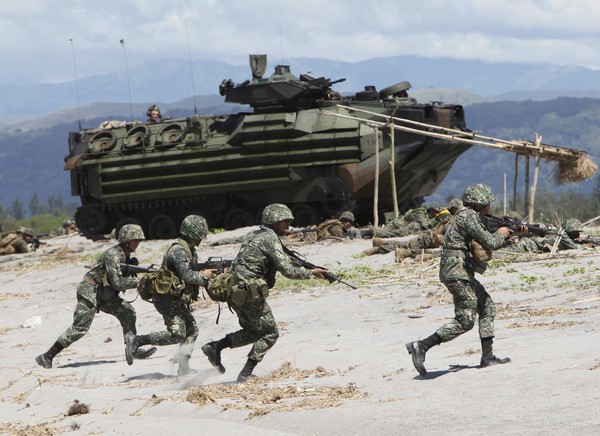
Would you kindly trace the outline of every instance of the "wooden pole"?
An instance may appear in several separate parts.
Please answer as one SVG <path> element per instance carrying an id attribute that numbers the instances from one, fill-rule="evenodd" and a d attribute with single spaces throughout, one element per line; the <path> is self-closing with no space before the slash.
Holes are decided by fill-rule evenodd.
<path id="1" fill-rule="evenodd" d="M 528 222 L 532 223 L 533 221 L 534 206 L 537 183 L 538 180 L 539 166 L 540 161 L 539 156 L 535 156 L 535 166 L 533 182 L 531 189 L 530 203 L 528 213 L 529 217 Z M 535 142 L 538 146 L 541 142 L 542 137 L 535 133 Z"/>
<path id="2" fill-rule="evenodd" d="M 525 156 L 525 158 L 526 163 L 525 164 L 525 171 L 524 192 L 524 210 L 526 214 L 529 209 L 529 192 L 530 188 L 529 169 L 529 155 Z"/>
<path id="3" fill-rule="evenodd" d="M 391 185 L 392 192 L 394 217 L 397 218 L 399 215 L 397 193 L 396 187 L 395 170 L 395 136 L 394 121 L 391 117 L 389 121 L 390 129 L 390 137 L 391 141 L 390 146 L 390 161 L 389 159 L 391 181 L 392 187 Z"/>
<path id="4" fill-rule="evenodd" d="M 375 164 L 374 187 L 374 192 L 373 215 L 374 218 L 373 223 L 374 227 L 379 227 L 378 218 L 378 195 L 379 173 L 379 131 L 377 126 L 373 126 L 375 135 Z"/>
<path id="5" fill-rule="evenodd" d="M 506 216 L 507 214 L 507 175 L 508 174 L 504 173 L 503 182 L 503 216 Z"/>
<path id="6" fill-rule="evenodd" d="M 517 191 L 518 171 L 518 159 L 519 155 L 515 153 L 515 167 L 514 176 L 513 189 L 513 193 L 512 210 L 516 211 L 517 209 L 517 202 L 516 204 L 517 198 Z"/>

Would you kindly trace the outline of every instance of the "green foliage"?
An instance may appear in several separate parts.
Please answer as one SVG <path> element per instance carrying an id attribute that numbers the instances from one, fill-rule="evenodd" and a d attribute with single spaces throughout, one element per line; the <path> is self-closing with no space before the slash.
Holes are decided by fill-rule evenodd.
<path id="1" fill-rule="evenodd" d="M 575 267 L 570 270 L 564 272 L 563 275 L 564 276 L 570 276 L 574 275 L 583 274 L 585 273 L 585 268 L 583 267 Z"/>
<path id="2" fill-rule="evenodd" d="M 53 231 L 55 231 L 61 226 L 63 221 L 72 219 L 72 217 L 66 216 L 56 216 L 48 214 L 42 214 L 23 219 L 19 221 L 15 222 L 15 228 L 19 226 L 23 226 L 27 227 L 32 228 L 35 235 L 44 234 L 48 234 Z"/>

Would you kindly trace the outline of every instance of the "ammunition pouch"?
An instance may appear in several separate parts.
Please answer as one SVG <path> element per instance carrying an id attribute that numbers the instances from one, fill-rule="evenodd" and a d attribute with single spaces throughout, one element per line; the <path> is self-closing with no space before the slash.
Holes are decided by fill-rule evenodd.
<path id="1" fill-rule="evenodd" d="M 492 250 L 484 248 L 481 244 L 474 240 L 472 240 L 470 245 L 470 249 L 473 259 L 477 262 L 481 263 L 485 263 L 492 259 Z"/>
<path id="2" fill-rule="evenodd" d="M 212 300 L 220 302 L 225 302 L 229 300 L 233 291 L 238 289 L 239 280 L 237 276 L 230 272 L 226 272 L 217 276 L 209 282 L 206 288 L 207 294 Z"/>
<path id="3" fill-rule="evenodd" d="M 137 288 L 139 294 L 141 298 L 145 301 L 150 301 L 155 293 L 155 285 L 157 273 L 151 273 L 144 276 L 141 280 Z"/>
<path id="4" fill-rule="evenodd" d="M 157 294 L 163 295 L 168 293 L 175 297 L 181 296 L 185 288 L 185 282 L 181 281 L 173 272 L 166 268 L 161 268 L 156 274 L 154 281 L 154 289 Z"/>
<path id="5" fill-rule="evenodd" d="M 242 292 L 244 295 L 244 301 L 241 303 L 237 303 L 235 300 L 236 297 L 235 292 L 232 293 L 231 300 L 234 304 L 242 304 L 250 302 L 256 302 L 265 300 L 269 294 L 269 288 L 266 280 L 261 278 L 257 279 L 250 279 L 242 281 L 239 286 L 241 291 L 242 287 L 245 292 L 239 291 L 239 298 L 242 299 Z"/>
<path id="6" fill-rule="evenodd" d="M 112 300 L 115 296 L 115 291 L 113 291 L 110 287 L 100 284 L 101 285 L 97 285 L 96 290 L 98 298 L 104 301 L 108 301 Z"/>

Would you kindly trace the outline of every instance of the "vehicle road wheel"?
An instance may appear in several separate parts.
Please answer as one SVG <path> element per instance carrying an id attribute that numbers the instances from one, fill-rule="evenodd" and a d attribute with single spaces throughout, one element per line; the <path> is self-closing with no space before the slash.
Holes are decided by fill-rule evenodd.
<path id="1" fill-rule="evenodd" d="M 160 214 L 153 217 L 150 221 L 148 227 L 149 239 L 172 239 L 177 237 L 178 231 L 177 225 L 174 220 L 174 219 L 167 215 L 164 214 Z"/>
<path id="2" fill-rule="evenodd" d="M 252 225 L 255 224 L 253 215 L 248 211 L 243 209 L 237 208 L 233 208 L 226 214 L 225 221 L 225 227 L 227 230 L 231 230 Z"/>
<path id="3" fill-rule="evenodd" d="M 107 223 L 107 218 L 104 212 L 99 208 L 88 206 L 80 207 L 75 214 L 75 221 L 78 229 L 86 238 L 94 240 L 101 239 Z"/>
<path id="4" fill-rule="evenodd" d="M 294 217 L 293 223 L 295 227 L 303 227 L 315 224 L 318 224 L 318 215 L 314 207 L 308 204 L 304 203 L 292 207 L 292 213 Z"/>

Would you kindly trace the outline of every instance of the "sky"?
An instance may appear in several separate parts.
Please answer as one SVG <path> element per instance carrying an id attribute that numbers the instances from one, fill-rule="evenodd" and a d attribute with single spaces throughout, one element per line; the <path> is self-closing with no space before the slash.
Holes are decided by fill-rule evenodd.
<path id="1" fill-rule="evenodd" d="M 300 57 L 321 58 L 354 63 L 372 58 L 406 55 L 506 62 L 549 63 L 564 65 L 578 65 L 600 70 L 600 1 L 596 0 L 363 0 L 173 0 L 149 2 L 145 0 L 27 0 L 13 1 L 3 0 L 0 18 L 0 86 L 69 82 L 79 78 L 133 68 L 152 60 L 167 58 L 222 61 L 237 65 L 247 64 L 249 53 L 265 53 L 277 62 Z"/>

